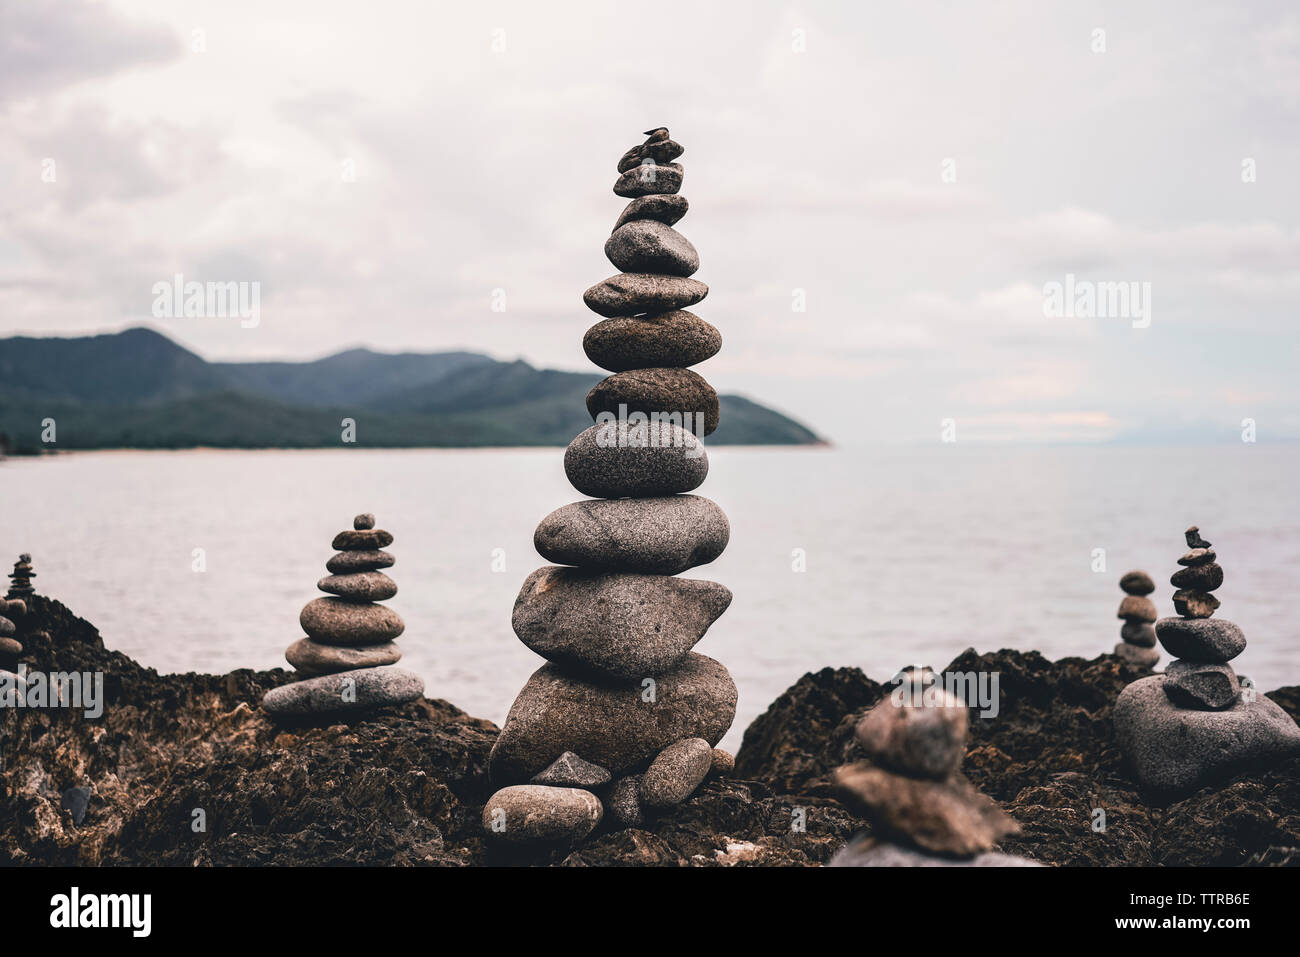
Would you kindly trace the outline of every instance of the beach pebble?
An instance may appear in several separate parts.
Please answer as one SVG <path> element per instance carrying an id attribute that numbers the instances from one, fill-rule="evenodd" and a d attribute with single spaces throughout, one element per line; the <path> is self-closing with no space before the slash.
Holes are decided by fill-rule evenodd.
<path id="1" fill-rule="evenodd" d="M 382 568 L 391 567 L 395 562 L 395 558 L 391 553 L 380 550 L 339 551 L 326 562 L 326 569 L 335 574 L 347 574 L 377 570 Z"/>
<path id="2" fill-rule="evenodd" d="M 317 586 L 319 590 L 353 601 L 381 601 L 392 597 L 397 594 L 397 586 L 395 581 L 380 571 L 364 572 L 329 576 L 319 579 Z"/>
<path id="3" fill-rule="evenodd" d="M 926 692 L 935 698 L 932 704 L 895 703 L 894 695 L 888 695 L 867 712 L 855 727 L 855 738 L 873 762 L 900 773 L 941 780 L 955 772 L 964 757 L 966 737 L 969 729 L 967 708 L 959 699 L 937 687 Z"/>
<path id="4" fill-rule="evenodd" d="M 672 368 L 649 368 L 626 371 L 608 376 L 591 389 L 586 398 L 587 409 L 595 421 L 602 412 L 617 416 L 623 408 L 628 415 L 635 412 L 649 414 L 657 412 L 674 414 L 676 422 L 698 436 L 710 435 L 717 427 L 719 419 L 719 401 L 716 391 L 702 376 L 688 369 Z"/>
<path id="5" fill-rule="evenodd" d="M 614 231 L 604 244 L 605 255 L 616 268 L 627 273 L 652 273 L 689 277 L 699 269 L 700 263 L 698 252 L 686 238 L 672 227 L 654 220 L 638 220 L 626 224 Z"/>
<path id="6" fill-rule="evenodd" d="M 636 145 L 625 152 L 617 164 L 617 172 L 623 173 L 640 165 L 647 159 L 654 164 L 666 164 L 678 158 L 684 152 L 684 148 L 678 143 L 670 139 L 665 139 Z"/>
<path id="7" fill-rule="evenodd" d="M 687 799 L 706 778 L 712 765 L 712 748 L 709 742 L 700 738 L 688 738 L 674 743 L 660 752 L 652 762 L 642 776 L 638 791 L 641 804 L 646 807 L 659 808 L 673 806 Z"/>
<path id="8" fill-rule="evenodd" d="M 356 712 L 391 704 L 397 704 L 421 698 L 425 684 L 420 676 L 403 669 L 388 666 L 354 670 L 310 678 L 271 689 L 262 698 L 263 709 L 274 715 L 292 716 L 340 712 Z"/>
<path id="9" fill-rule="evenodd" d="M 1156 622 L 1155 629 L 1160 643 L 1173 657 L 1207 663 L 1220 663 L 1229 661 L 1241 653 L 1246 645 L 1246 639 L 1241 627 L 1225 619 L 1168 617 Z"/>
<path id="10" fill-rule="evenodd" d="M 1129 621 L 1154 622 L 1158 616 L 1158 612 L 1153 602 L 1148 598 L 1135 595 L 1128 595 L 1121 603 L 1116 616 Z"/>
<path id="11" fill-rule="evenodd" d="M 616 195 L 629 198 L 660 194 L 677 194 L 681 188 L 684 171 L 680 164 L 670 163 L 666 164 L 639 164 L 623 172 L 617 179 L 613 188 Z"/>
<path id="12" fill-rule="evenodd" d="M 1130 621 L 1125 623 L 1121 629 L 1121 637 L 1125 642 L 1145 648 L 1151 648 L 1155 646 L 1157 641 L 1154 625 L 1149 622 Z"/>
<path id="13" fill-rule="evenodd" d="M 1127 662 L 1138 667 L 1151 668 L 1159 661 L 1160 655 L 1159 650 L 1153 647 L 1146 647 L 1126 642 L 1116 643 L 1113 653 Z"/>
<path id="14" fill-rule="evenodd" d="M 1130 760 L 1143 787 L 1164 797 L 1182 796 L 1243 771 L 1258 770 L 1275 761 L 1300 754 L 1300 730 L 1293 719 L 1272 700 L 1260 694 L 1252 703 L 1241 699 L 1224 711 L 1200 711 L 1177 706 L 1163 690 L 1166 675 L 1155 675 L 1127 684 L 1116 702 L 1112 718 L 1118 742 Z"/>
<path id="15" fill-rule="evenodd" d="M 1222 585 L 1224 578 L 1223 569 L 1219 564 L 1212 562 L 1182 568 L 1171 576 L 1170 583 L 1179 589 L 1187 589 L 1203 592 L 1209 592 L 1213 591 Z"/>
<path id="16" fill-rule="evenodd" d="M 394 540 L 390 532 L 380 529 L 354 530 L 341 531 L 334 537 L 331 547 L 341 551 L 357 551 L 382 549 L 392 544 Z"/>
<path id="17" fill-rule="evenodd" d="M 1121 578 L 1119 583 L 1120 587 L 1126 594 L 1140 596 L 1148 595 L 1154 591 L 1155 585 L 1150 575 L 1146 571 L 1135 570 L 1127 573 Z"/>
<path id="18" fill-rule="evenodd" d="M 618 779 L 611 789 L 608 800 L 608 807 L 612 820 L 623 828 L 639 827 L 645 823 L 645 816 L 639 800 L 640 775 L 631 775 Z"/>
<path id="19" fill-rule="evenodd" d="M 724 666 L 712 659 L 692 652 L 677 668 L 655 677 L 637 681 L 592 681 L 566 672 L 550 662 L 534 673 L 519 693 L 494 744 L 489 761 L 491 779 L 499 782 L 527 780 L 550 765 L 563 751 L 573 751 L 618 776 L 644 766 L 667 746 L 686 737 L 700 737 L 716 745 L 734 720 L 738 690 Z"/>
<path id="20" fill-rule="evenodd" d="M 735 758 L 731 753 L 715 747 L 712 751 L 711 764 L 709 772 L 710 776 L 719 777 L 729 776 L 734 772 Z"/>
<path id="21" fill-rule="evenodd" d="M 1205 564 L 1215 561 L 1217 555 L 1212 548 L 1193 548 L 1177 560 L 1178 564 L 1185 566 L 1193 566 Z"/>
<path id="22" fill-rule="evenodd" d="M 1178 614 L 1187 617 L 1201 619 L 1208 619 L 1217 611 L 1221 603 L 1216 597 L 1209 593 L 1196 591 L 1189 589 L 1180 589 L 1173 594 L 1172 599 L 1175 610 Z"/>
<path id="23" fill-rule="evenodd" d="M 308 636 L 326 644 L 361 645 L 381 644 L 399 636 L 404 629 L 404 623 L 400 615 L 389 607 L 376 604 L 360 604 L 333 597 L 313 599 L 300 612 L 300 625 Z"/>
<path id="24" fill-rule="evenodd" d="M 639 273 L 620 273 L 592 286 L 584 292 L 583 299 L 588 308 L 604 317 L 635 316 L 648 313 L 653 314 L 683 309 L 699 302 L 707 295 L 708 287 L 705 283 L 690 278 Z"/>
<path id="25" fill-rule="evenodd" d="M 566 751 L 544 770 L 532 778 L 530 784 L 593 789 L 606 785 L 611 779 L 610 773 L 598 765 L 586 761 L 571 751 Z"/>
<path id="26" fill-rule="evenodd" d="M 402 653 L 396 643 L 390 642 L 374 645 L 350 646 L 337 646 L 318 643 L 309 638 L 302 638 L 290 645 L 285 654 L 287 661 L 298 671 L 308 675 L 321 675 L 356 669 L 376 667 L 394 664 L 401 659 Z"/>
<path id="27" fill-rule="evenodd" d="M 677 665 L 731 603 L 732 594 L 724 585 L 704 580 L 618 572 L 608 573 L 563 566 L 543 566 L 526 579 L 513 606 L 512 625 L 517 636 L 531 650 L 557 664 L 610 678 L 637 679 L 659 674 Z"/>
<path id="28" fill-rule="evenodd" d="M 604 320 L 591 327 L 584 336 L 583 345 L 585 354 L 595 364 L 614 373 L 643 368 L 687 367 L 708 359 L 721 349 L 722 337 L 718 330 L 708 322 L 685 310 L 675 310 L 650 317 L 618 317 Z"/>
<path id="29" fill-rule="evenodd" d="M 1232 705 L 1240 697 L 1240 687 L 1237 677 L 1230 666 L 1222 663 L 1205 664 L 1180 660 L 1171 661 L 1165 670 L 1164 690 L 1170 700 L 1182 707 L 1203 710 L 1222 710 Z"/>
<path id="30" fill-rule="evenodd" d="M 616 231 L 626 223 L 643 220 L 653 220 L 670 226 L 681 220 L 689 209 L 688 199 L 678 194 L 661 194 L 635 198 L 627 205 L 618 219 L 611 233 Z"/>
<path id="31" fill-rule="evenodd" d="M 354 530 L 370 530 L 374 528 L 375 522 L 375 516 L 371 513 L 363 513 L 354 517 L 353 524 Z"/>
<path id="32" fill-rule="evenodd" d="M 715 560 L 726 548 L 731 530 L 724 511 L 712 501 L 694 494 L 661 497 L 607 500 L 586 500 L 563 506 L 545 517 L 534 532 L 534 546 L 542 556 L 553 563 L 610 571 L 626 571 L 670 576 Z"/>
<path id="33" fill-rule="evenodd" d="M 593 425 L 575 437 L 566 450 L 564 458 L 565 472 L 572 485 L 583 494 L 604 498 L 663 496 L 691 491 L 703 483 L 708 471 L 708 457 L 699 439 L 690 432 L 673 425 L 639 426 L 610 422 Z"/>
<path id="34" fill-rule="evenodd" d="M 577 788 L 529 784 L 506 787 L 493 794 L 485 804 L 482 816 L 483 831 L 492 839 L 510 843 L 544 843 L 571 844 L 582 840 L 599 824 L 603 816 L 603 808 L 599 799 L 589 791 Z"/>

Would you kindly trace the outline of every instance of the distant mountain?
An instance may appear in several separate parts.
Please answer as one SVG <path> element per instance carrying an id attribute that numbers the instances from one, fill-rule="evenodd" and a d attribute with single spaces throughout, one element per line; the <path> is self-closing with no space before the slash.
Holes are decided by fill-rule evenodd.
<path id="1" fill-rule="evenodd" d="M 341 418 L 356 419 L 357 445 L 365 447 L 435 447 L 563 445 L 591 422 L 583 400 L 599 375 L 538 369 L 522 361 L 504 362 L 470 352 L 384 354 L 358 348 L 311 362 L 210 363 L 150 329 L 136 328 L 116 334 L 67 339 L 19 337 L 0 340 L 0 441 L 16 451 L 41 450 L 42 419 L 56 420 L 57 448 L 324 447 L 340 445 Z M 807 444 L 821 441 L 811 431 L 786 416 L 739 396 L 721 396 L 721 423 L 708 444 Z"/>

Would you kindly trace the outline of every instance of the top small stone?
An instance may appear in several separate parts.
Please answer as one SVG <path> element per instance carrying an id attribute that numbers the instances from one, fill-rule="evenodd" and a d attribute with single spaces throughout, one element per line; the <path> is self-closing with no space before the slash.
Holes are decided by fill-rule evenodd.
<path id="1" fill-rule="evenodd" d="M 968 724 L 967 709 L 961 701 L 938 686 L 925 683 L 934 681 L 933 674 L 914 672 L 903 677 L 904 685 L 883 699 L 862 718 L 855 730 L 855 737 L 874 762 L 890 770 L 907 775 L 935 780 L 944 780 L 956 771 L 964 756 Z M 902 702 L 896 701 L 901 690 Z"/>
<path id="2" fill-rule="evenodd" d="M 1210 548 L 1212 543 L 1202 539 L 1197 526 L 1191 526 L 1185 532 L 1185 536 L 1188 547 L 1192 549 L 1206 548 Z"/>
<path id="3" fill-rule="evenodd" d="M 1144 571 L 1136 570 L 1126 573 L 1120 580 L 1119 585 L 1126 594 L 1141 596 L 1148 595 L 1154 591 L 1155 585 L 1150 575 Z"/>
<path id="4" fill-rule="evenodd" d="M 647 143 L 661 142 L 669 139 L 669 130 L 665 127 L 658 127 L 643 133 L 647 138 Z"/>
<path id="5" fill-rule="evenodd" d="M 375 524 L 375 517 L 373 513 L 363 513 L 356 516 L 353 521 L 353 528 L 356 530 L 369 530 L 374 528 Z"/>

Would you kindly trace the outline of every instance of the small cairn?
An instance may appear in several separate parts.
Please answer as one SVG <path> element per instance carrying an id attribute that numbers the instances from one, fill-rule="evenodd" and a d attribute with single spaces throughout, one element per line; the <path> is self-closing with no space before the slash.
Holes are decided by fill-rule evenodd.
<path id="1" fill-rule="evenodd" d="M 1019 827 L 995 802 L 975 789 L 958 770 L 964 757 L 969 721 L 966 705 L 935 683 L 935 675 L 930 669 L 909 669 L 901 674 L 898 687 L 865 714 L 855 728 L 855 738 L 869 759 L 838 767 L 833 778 L 846 803 L 868 819 L 872 832 L 860 834 L 834 856 L 830 867 L 922 866 L 1038 866 L 1032 861 L 991 851 L 1003 837 L 1019 833 Z"/>
<path id="2" fill-rule="evenodd" d="M 384 549 L 394 541 L 390 532 L 376 528 L 373 514 L 356 515 L 352 529 L 337 533 L 331 545 L 338 551 L 325 565 L 331 574 L 319 580 L 318 588 L 332 597 L 317 598 L 303 607 L 299 621 L 307 636 L 289 645 L 285 657 L 303 679 L 271 690 L 263 696 L 262 706 L 275 716 L 290 716 L 343 712 L 357 712 L 418 699 L 423 695 L 423 678 L 407 670 L 391 667 L 402 655 L 394 641 L 404 630 L 404 621 L 393 609 L 377 603 L 396 595 L 397 584 L 380 570 L 394 565 L 395 557 Z"/>
<path id="3" fill-rule="evenodd" d="M 691 650 L 733 598 L 721 583 L 671 577 L 717 558 L 730 538 L 727 517 L 712 500 L 688 494 L 704 481 L 709 465 L 700 439 L 718 426 L 718 395 L 702 377 L 686 368 L 717 353 L 722 339 L 713 326 L 684 309 L 704 298 L 708 286 L 690 277 L 700 265 L 694 246 L 671 227 L 686 214 L 688 203 L 680 194 L 682 148 L 660 127 L 620 159 L 614 193 L 630 199 L 604 247 L 607 256 L 622 272 L 585 291 L 584 302 L 605 319 L 587 330 L 583 347 L 591 360 L 613 373 L 592 389 L 585 402 L 595 424 L 572 440 L 563 459 L 568 479 L 588 499 L 563 506 L 542 520 L 535 533 L 535 547 L 552 565 L 538 569 L 523 583 L 511 620 L 518 639 L 547 660 L 520 691 L 490 755 L 490 776 L 498 790 L 485 804 L 482 824 L 489 837 L 508 846 L 571 844 L 583 839 L 603 820 L 620 827 L 638 826 L 650 815 L 686 800 L 710 774 L 728 773 L 732 756 L 714 748 L 733 721 L 738 692 L 725 666 Z"/>
<path id="4" fill-rule="evenodd" d="M 1125 622 L 1121 629 L 1121 642 L 1115 645 L 1114 653 L 1129 663 L 1145 668 L 1152 668 L 1161 656 L 1156 646 L 1157 639 L 1153 624 L 1158 616 L 1156 606 L 1148 596 L 1155 590 L 1155 585 L 1150 575 L 1144 571 L 1135 570 L 1127 573 L 1120 579 L 1119 585 L 1126 595 L 1118 609 L 1117 616 Z"/>
<path id="5" fill-rule="evenodd" d="M 1231 621 L 1212 618 L 1221 603 L 1211 593 L 1223 583 L 1223 571 L 1210 544 L 1194 525 L 1184 533 L 1190 550 L 1177 561 L 1183 567 L 1171 577 L 1174 605 L 1180 616 L 1161 619 L 1154 626 L 1159 643 L 1175 658 L 1162 673 L 1129 684 L 1117 699 L 1113 719 L 1119 741 L 1144 787 L 1165 798 L 1183 795 L 1242 771 L 1257 770 L 1300 751 L 1300 729 L 1284 710 L 1265 696 L 1242 693 L 1241 683 L 1229 663 L 1247 646 L 1242 629 Z"/>
<path id="6" fill-rule="evenodd" d="M 10 584 L 6 598 L 12 598 L 23 599 L 36 593 L 30 581 L 37 575 L 32 569 L 31 555 L 23 552 L 15 564 L 13 571 L 9 574 Z"/>

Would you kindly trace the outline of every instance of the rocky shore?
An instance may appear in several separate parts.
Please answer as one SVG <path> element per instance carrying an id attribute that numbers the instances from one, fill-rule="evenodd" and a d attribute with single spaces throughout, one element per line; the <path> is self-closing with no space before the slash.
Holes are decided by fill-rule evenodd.
<path id="1" fill-rule="evenodd" d="M 821 865 L 870 824 L 842 802 L 835 769 L 867 757 L 853 733 L 861 718 L 889 690 L 853 668 L 828 668 L 802 677 L 747 728 L 732 777 L 707 780 L 691 797 L 642 826 L 614 830 L 603 824 L 576 848 L 527 856 L 487 845 L 480 818 L 489 795 L 488 758 L 499 729 L 442 701 L 422 698 L 359 718 L 311 717 L 274 724 L 258 704 L 267 691 L 291 681 L 291 673 L 239 671 L 226 675 L 161 675 L 106 647 L 95 628 L 54 600 L 31 595 L 23 625 L 24 659 L 52 671 L 104 673 L 104 712 L 96 721 L 73 709 L 0 709 L 0 864 L 324 865 L 475 865 L 537 863 L 568 865 Z M 1150 673 L 1112 655 L 1050 662 L 1035 652 L 965 653 L 942 670 L 1000 673 L 998 717 L 972 719 L 961 774 L 1018 822 L 1021 832 L 1000 842 L 999 850 L 1050 865 L 1300 865 L 1300 758 L 1238 776 L 1167 804 L 1142 793 L 1115 740 L 1111 709 L 1124 686 Z M 1267 694 L 1294 719 L 1300 709 L 1300 686 Z M 1105 830 L 1096 830 L 1097 810 L 1104 812 Z"/>

